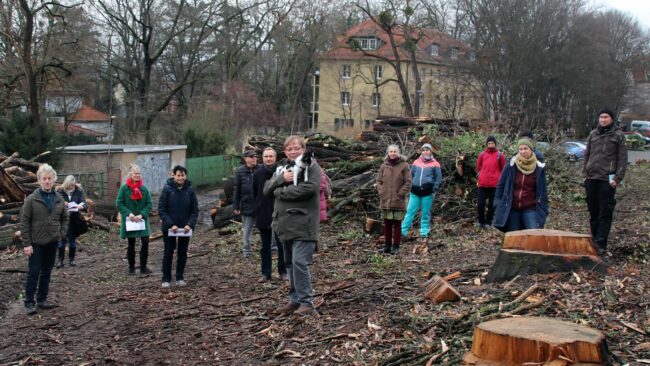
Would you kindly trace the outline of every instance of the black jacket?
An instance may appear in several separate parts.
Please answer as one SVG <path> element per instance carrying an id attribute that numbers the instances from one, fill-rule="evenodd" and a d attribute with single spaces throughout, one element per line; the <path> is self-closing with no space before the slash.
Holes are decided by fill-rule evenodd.
<path id="1" fill-rule="evenodd" d="M 239 167 L 235 173 L 235 181 L 233 197 L 233 208 L 236 210 L 240 210 L 242 215 L 249 216 L 253 216 L 255 209 L 255 202 L 253 194 L 253 173 L 259 168 L 259 164 L 253 168 L 248 168 L 245 164 L 244 166 Z"/>
<path id="2" fill-rule="evenodd" d="M 193 230 L 197 222 L 199 212 L 198 205 L 198 201 L 196 195 L 191 186 L 191 182 L 187 179 L 183 186 L 179 188 L 173 178 L 169 178 L 160 196 L 158 206 L 158 212 L 163 222 L 163 233 L 174 225 L 181 228 L 188 224 Z"/>
<path id="3" fill-rule="evenodd" d="M 275 165 L 268 167 L 263 165 L 256 169 L 253 175 L 253 192 L 255 203 L 255 212 L 254 210 L 256 226 L 261 229 L 271 229 L 272 220 L 272 216 L 274 208 L 274 195 L 267 196 L 263 194 L 264 185 L 274 174 L 276 167 Z"/>
<path id="4" fill-rule="evenodd" d="M 70 212 L 69 217 L 68 234 L 71 234 L 76 237 L 86 232 L 87 230 L 87 225 L 81 222 L 83 220 L 80 212 Z M 83 191 L 77 185 L 70 196 L 63 188 L 59 192 L 65 202 L 74 202 L 78 204 L 83 203 L 85 204 L 85 196 Z"/>

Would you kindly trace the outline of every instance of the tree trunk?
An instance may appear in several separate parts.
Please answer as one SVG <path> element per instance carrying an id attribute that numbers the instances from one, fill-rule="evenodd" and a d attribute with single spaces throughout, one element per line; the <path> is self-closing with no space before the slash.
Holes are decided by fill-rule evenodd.
<path id="1" fill-rule="evenodd" d="M 472 350 L 463 356 L 464 364 L 485 364 L 492 362 L 501 365 L 541 364 L 570 359 L 573 364 L 606 364 L 610 357 L 604 334 L 597 330 L 584 326 L 551 318 L 535 317 L 521 317 L 500 319 L 481 323 L 475 328 L 472 345 Z"/>

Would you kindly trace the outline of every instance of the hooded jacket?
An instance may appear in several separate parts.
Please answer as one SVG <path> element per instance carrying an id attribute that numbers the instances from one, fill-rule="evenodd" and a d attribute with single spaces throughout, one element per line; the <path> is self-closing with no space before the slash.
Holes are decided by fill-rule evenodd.
<path id="1" fill-rule="evenodd" d="M 264 185 L 273 175 L 276 169 L 276 165 L 269 166 L 265 165 L 261 165 L 253 174 L 253 193 L 255 205 L 255 209 L 254 210 L 256 227 L 260 229 L 271 229 L 273 210 L 274 212 L 274 198 L 273 194 L 267 195 L 264 194 Z"/>
<path id="2" fill-rule="evenodd" d="M 405 211 L 408 194 L 411 188 L 411 184 L 412 178 L 408 163 L 401 159 L 397 164 L 394 165 L 386 161 L 380 166 L 376 182 L 380 201 L 380 208 L 390 210 L 400 210 Z"/>
<path id="3" fill-rule="evenodd" d="M 247 167 L 245 164 L 240 166 L 235 173 L 235 180 L 233 196 L 233 208 L 236 210 L 240 210 L 242 215 L 249 216 L 253 216 L 255 209 L 255 202 L 253 194 L 253 174 L 261 166 L 257 165 L 252 168 Z"/>
<path id="4" fill-rule="evenodd" d="M 308 181 L 299 180 L 297 185 L 284 182 L 283 174 L 275 174 L 265 183 L 263 193 L 268 196 L 274 195 L 274 207 L 272 227 L 282 242 L 298 240 L 303 241 L 319 241 L 320 220 L 319 216 L 320 188 L 322 179 L 320 166 L 314 160 L 308 169 Z"/>
<path id="5" fill-rule="evenodd" d="M 20 227 L 23 244 L 26 247 L 33 245 L 43 245 L 61 240 L 67 235 L 69 218 L 64 205 L 64 200 L 60 195 L 55 193 L 55 200 L 52 208 L 50 211 L 45 202 L 41 196 L 41 188 L 38 188 L 26 198 L 20 213 Z"/>
<path id="6" fill-rule="evenodd" d="M 189 180 L 184 181 L 183 186 L 179 187 L 176 183 L 173 178 L 169 178 L 167 181 L 159 198 L 158 207 L 158 213 L 163 222 L 162 229 L 164 234 L 174 225 L 181 228 L 188 224 L 194 231 L 198 218 L 199 210 L 197 197 Z"/>
<path id="7" fill-rule="evenodd" d="M 429 161 L 424 160 L 421 156 L 415 160 L 410 169 L 412 177 L 411 190 L 412 193 L 418 196 L 427 196 L 437 192 L 439 189 L 442 182 L 442 177 L 441 168 L 439 163 L 434 157 Z"/>
<path id="8" fill-rule="evenodd" d="M 605 128 L 599 127 L 591 131 L 587 141 L 587 146 L 584 157 L 583 176 L 586 179 L 609 181 L 609 175 L 614 174 L 614 180 L 620 184 L 624 178 L 628 161 L 627 156 L 626 140 L 624 134 L 612 124 Z"/>
<path id="9" fill-rule="evenodd" d="M 491 150 L 487 148 L 479 154 L 477 161 L 478 183 L 478 187 L 493 188 L 497 186 L 502 171 L 506 164 L 506 160 L 504 154 L 500 152 L 497 149 Z"/>
<path id="10" fill-rule="evenodd" d="M 506 230 L 508 218 L 513 205 L 513 195 L 515 183 L 515 177 L 517 172 L 517 168 L 515 164 L 516 156 L 511 158 L 510 163 L 503 171 L 497 186 L 494 200 L 495 214 L 493 223 L 495 227 L 502 231 Z M 538 161 L 537 166 L 533 174 L 535 174 L 536 204 L 535 209 L 539 226 L 543 228 L 545 224 L 548 213 L 548 198 L 545 174 L 545 164 Z"/>

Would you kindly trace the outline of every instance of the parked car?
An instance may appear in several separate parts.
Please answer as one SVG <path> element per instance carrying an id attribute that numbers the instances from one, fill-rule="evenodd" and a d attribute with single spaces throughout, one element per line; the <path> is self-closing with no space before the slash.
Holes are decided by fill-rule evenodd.
<path id="1" fill-rule="evenodd" d="M 565 141 L 558 144 L 558 147 L 561 148 L 569 160 L 574 161 L 580 160 L 584 159 L 585 152 L 587 147 L 585 142 L 579 141 Z"/>
<path id="2" fill-rule="evenodd" d="M 650 138 L 644 136 L 636 131 L 634 131 L 625 133 L 627 149 L 631 150 L 645 150 L 646 145 L 650 144 Z"/>

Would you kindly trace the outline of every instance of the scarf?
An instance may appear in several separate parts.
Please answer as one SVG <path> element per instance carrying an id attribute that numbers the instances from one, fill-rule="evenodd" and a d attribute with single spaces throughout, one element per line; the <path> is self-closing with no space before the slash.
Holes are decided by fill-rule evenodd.
<path id="1" fill-rule="evenodd" d="M 515 165 L 516 163 L 517 168 L 522 174 L 527 175 L 532 174 L 535 170 L 537 163 L 537 159 L 534 153 L 532 153 L 530 158 L 526 159 L 518 153 L 516 156 Z"/>
<path id="2" fill-rule="evenodd" d="M 142 192 L 140 188 L 141 188 L 143 184 L 141 180 L 137 182 L 132 182 L 131 178 L 127 178 L 126 183 L 128 187 L 132 190 L 131 199 L 137 201 L 141 200 L 143 197 Z"/>
<path id="3" fill-rule="evenodd" d="M 394 159 L 389 158 L 387 157 L 385 161 L 390 165 L 393 166 L 397 165 L 401 160 L 401 156 L 400 158 L 399 156 Z"/>
<path id="4" fill-rule="evenodd" d="M 604 127 L 600 125 L 599 124 L 597 128 L 600 134 L 604 134 L 604 133 L 608 132 L 614 128 L 614 123 L 612 123 L 607 126 Z"/>
<path id="5" fill-rule="evenodd" d="M 421 156 L 420 158 L 421 158 L 423 162 L 429 162 L 433 160 L 433 155 L 428 156 L 430 157 Z"/>

